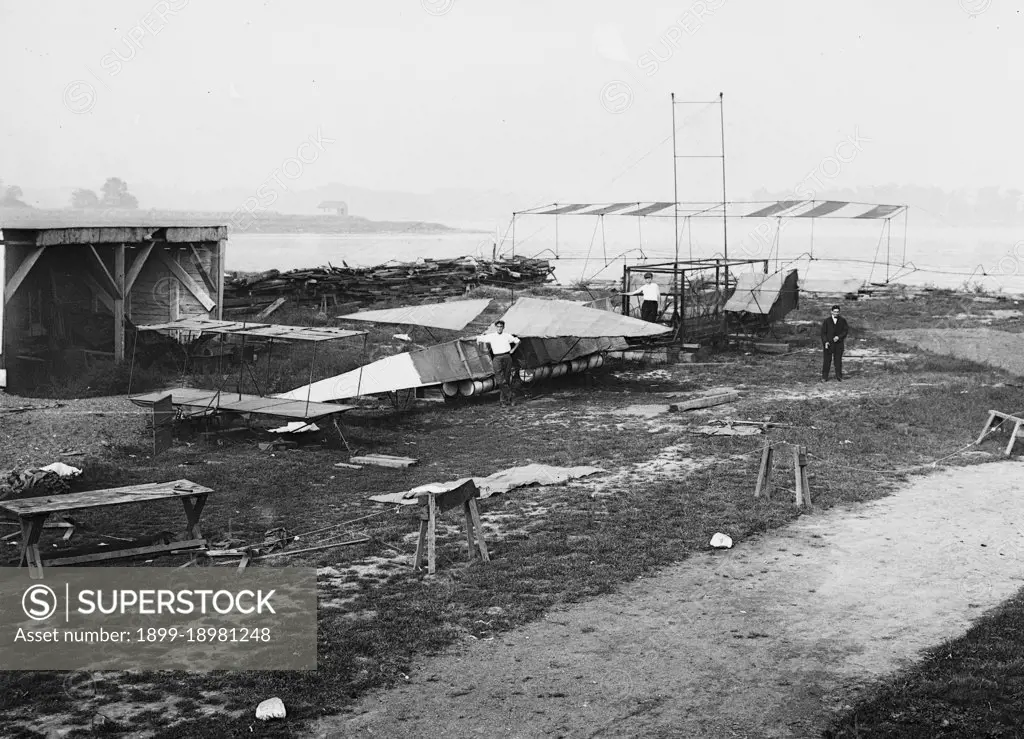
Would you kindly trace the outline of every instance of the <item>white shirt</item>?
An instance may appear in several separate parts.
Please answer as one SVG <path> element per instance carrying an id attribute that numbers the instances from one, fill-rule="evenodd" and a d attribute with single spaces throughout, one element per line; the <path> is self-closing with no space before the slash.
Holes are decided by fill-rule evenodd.
<path id="1" fill-rule="evenodd" d="M 652 281 L 651 283 L 646 283 L 640 287 L 640 291 L 644 301 L 660 301 L 660 293 L 659 286 Z"/>
<path id="2" fill-rule="evenodd" d="M 477 338 L 478 343 L 484 343 L 489 344 L 492 352 L 496 355 L 511 353 L 513 346 L 520 344 L 520 339 L 511 334 L 494 332 L 489 334 L 483 335 Z"/>

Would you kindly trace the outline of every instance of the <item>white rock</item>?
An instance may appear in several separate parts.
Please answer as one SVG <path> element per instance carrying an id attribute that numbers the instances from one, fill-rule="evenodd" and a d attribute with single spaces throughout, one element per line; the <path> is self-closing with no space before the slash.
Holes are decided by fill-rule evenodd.
<path id="1" fill-rule="evenodd" d="M 256 710 L 256 718 L 265 721 L 270 719 L 283 718 L 286 716 L 286 710 L 282 701 L 276 697 L 262 701 L 258 706 Z"/>
<path id="2" fill-rule="evenodd" d="M 55 472 L 58 476 L 62 478 L 78 476 L 82 473 L 81 469 L 60 462 L 56 462 L 39 469 L 46 471 L 50 471 Z"/>
<path id="3" fill-rule="evenodd" d="M 730 548 L 734 545 L 732 539 L 728 536 L 722 533 L 716 533 L 712 538 L 710 542 L 710 546 L 717 548 Z"/>

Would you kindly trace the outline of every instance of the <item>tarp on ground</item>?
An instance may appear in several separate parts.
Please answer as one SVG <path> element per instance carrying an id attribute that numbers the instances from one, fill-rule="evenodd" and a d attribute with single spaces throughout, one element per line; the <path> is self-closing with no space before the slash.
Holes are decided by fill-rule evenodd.
<path id="1" fill-rule="evenodd" d="M 671 328 L 602 310 L 585 307 L 569 301 L 531 298 L 519 298 L 502 318 L 506 322 L 505 331 L 520 337 L 532 337 L 551 338 L 559 337 L 590 338 L 626 337 L 635 338 L 659 336 L 671 332 Z"/>
<path id="2" fill-rule="evenodd" d="M 491 299 L 474 299 L 369 311 L 363 311 L 338 317 L 339 319 L 394 324 L 423 326 L 457 331 L 463 329 L 490 305 Z"/>
<path id="3" fill-rule="evenodd" d="M 402 492 L 369 496 L 370 500 L 386 504 L 415 505 L 417 496 L 427 493 L 440 493 L 456 489 L 471 479 L 480 491 L 480 497 L 485 498 L 514 489 L 534 485 L 555 485 L 569 480 L 605 472 L 602 468 L 587 466 L 562 467 L 539 464 L 531 464 L 525 466 L 510 468 L 482 478 L 467 478 L 441 483 L 430 483 Z"/>
<path id="4" fill-rule="evenodd" d="M 756 273 L 741 273 L 736 276 L 737 281 L 735 291 L 723 307 L 725 311 L 730 312 L 759 314 L 776 318 L 780 317 L 796 306 L 793 294 L 797 289 L 797 269 L 770 274 Z"/>

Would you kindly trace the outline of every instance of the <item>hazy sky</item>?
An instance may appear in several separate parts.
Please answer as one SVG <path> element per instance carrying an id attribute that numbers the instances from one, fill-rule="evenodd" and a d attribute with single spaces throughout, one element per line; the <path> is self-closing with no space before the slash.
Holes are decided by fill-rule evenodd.
<path id="1" fill-rule="evenodd" d="M 821 165 L 829 185 L 852 186 L 898 182 L 945 187 L 1024 186 L 1024 17 L 1021 0 L 863 0 L 859 2 L 712 0 L 691 3 L 591 0 L 379 0 L 375 2 L 196 0 L 106 0 L 96 3 L 0 0 L 2 95 L 0 178 L 25 188 L 99 186 L 107 176 L 185 189 L 257 186 L 298 152 L 308 163 L 290 165 L 300 187 L 336 182 L 380 189 L 427 191 L 444 186 L 552 193 L 565 200 L 671 199 L 671 91 L 681 100 L 711 100 L 724 91 L 730 195 L 793 187 Z M 680 106 L 680 150 L 717 154 L 717 107 Z M 718 198 L 718 163 L 686 160 L 681 169 L 685 196 Z M 841 167 L 827 160 L 847 138 L 858 138 L 861 147 L 844 146 Z"/>

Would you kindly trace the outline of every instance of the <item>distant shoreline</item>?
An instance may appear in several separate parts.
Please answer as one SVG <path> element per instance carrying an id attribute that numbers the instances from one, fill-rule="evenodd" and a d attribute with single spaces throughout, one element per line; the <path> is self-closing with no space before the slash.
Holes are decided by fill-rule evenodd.
<path id="1" fill-rule="evenodd" d="M 249 213 L 242 211 L 232 213 L 215 211 L 60 209 L 4 208 L 0 210 L 0 228 L 66 228 L 81 227 L 228 225 L 232 234 L 313 234 L 332 235 L 355 234 L 435 234 L 484 233 L 479 231 L 454 228 L 440 223 L 421 221 L 376 221 L 358 216 L 344 216 L 315 214 Z"/>

